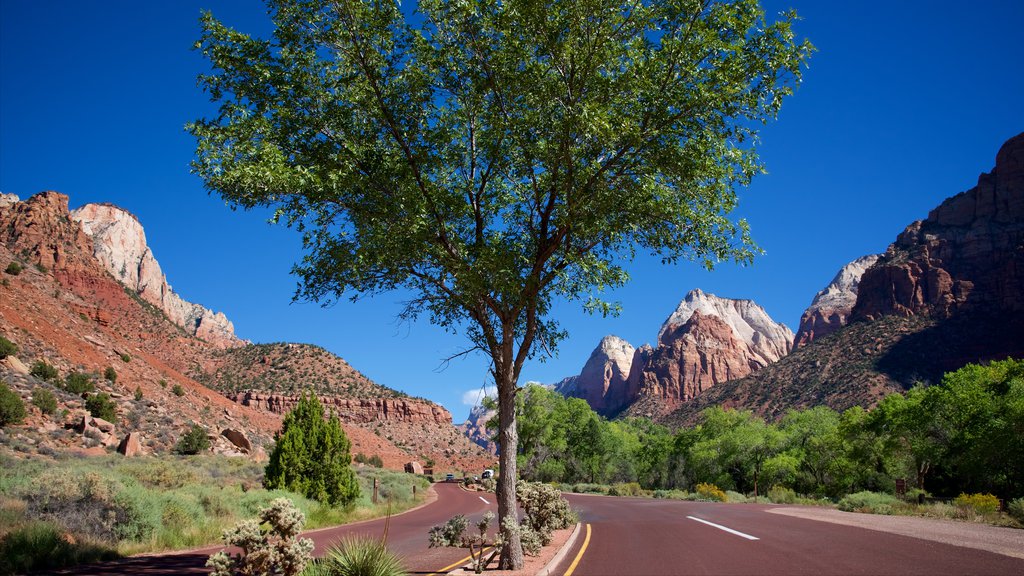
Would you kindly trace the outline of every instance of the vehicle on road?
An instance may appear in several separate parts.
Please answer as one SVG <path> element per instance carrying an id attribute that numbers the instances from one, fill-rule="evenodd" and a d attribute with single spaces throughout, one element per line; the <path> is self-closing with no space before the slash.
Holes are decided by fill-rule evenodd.
<path id="1" fill-rule="evenodd" d="M 456 480 L 454 474 L 450 473 L 448 473 L 445 478 L 445 482 L 455 482 Z"/>
<path id="2" fill-rule="evenodd" d="M 481 477 L 482 479 L 486 479 L 493 478 L 495 472 L 491 469 L 487 469 L 482 472 Z"/>

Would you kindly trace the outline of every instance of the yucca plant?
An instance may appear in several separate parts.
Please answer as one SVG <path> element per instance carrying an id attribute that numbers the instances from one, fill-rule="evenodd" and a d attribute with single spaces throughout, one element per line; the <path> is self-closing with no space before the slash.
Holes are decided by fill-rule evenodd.
<path id="1" fill-rule="evenodd" d="M 383 541 L 362 536 L 354 536 L 343 539 L 339 545 L 329 548 L 324 557 L 313 565 L 305 572 L 303 576 L 406 576 L 407 574 L 399 558 L 387 548 Z"/>

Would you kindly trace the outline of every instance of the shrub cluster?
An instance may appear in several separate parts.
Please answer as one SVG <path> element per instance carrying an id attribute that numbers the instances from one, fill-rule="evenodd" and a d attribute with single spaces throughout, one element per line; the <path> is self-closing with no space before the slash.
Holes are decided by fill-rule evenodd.
<path id="1" fill-rule="evenodd" d="M 0 360 L 4 359 L 8 356 L 13 355 L 17 352 L 18 346 L 6 338 L 0 335 Z"/>
<path id="2" fill-rule="evenodd" d="M 95 389 L 95 385 L 90 375 L 74 371 L 66 375 L 64 389 L 68 392 L 74 394 L 82 394 L 91 392 Z"/>
<path id="3" fill-rule="evenodd" d="M 5 270 L 5 272 L 11 275 L 18 275 L 22 272 L 23 268 L 21 264 L 15 261 L 11 261 L 8 265 Z"/>
<path id="4" fill-rule="evenodd" d="M 109 422 L 114 422 L 116 419 L 116 404 L 109 394 L 102 392 L 97 394 L 89 396 L 85 402 L 85 407 L 93 417 L 100 418 Z"/>
<path id="5" fill-rule="evenodd" d="M 258 519 L 245 520 L 223 534 L 225 545 L 241 548 L 242 552 L 232 555 L 223 551 L 215 553 L 208 560 L 206 566 L 212 568 L 211 576 L 233 576 L 237 574 L 278 574 L 284 576 L 294 576 L 302 573 L 306 565 L 312 558 L 313 540 L 298 537 L 305 522 L 305 515 L 287 498 L 277 498 L 259 512 Z M 270 527 L 265 531 L 260 528 L 265 523 Z"/>
<path id="6" fill-rule="evenodd" d="M 461 546 L 464 533 L 468 526 L 468 521 L 464 515 L 457 515 L 446 522 L 445 524 L 433 526 L 428 533 L 429 547 L 457 547 Z"/>
<path id="7" fill-rule="evenodd" d="M 991 494 L 980 494 L 982 493 L 971 494 L 961 493 L 954 501 L 954 505 L 961 508 L 972 510 L 977 514 L 983 514 L 993 513 L 999 510 L 1000 504 L 999 499 L 995 496 Z"/>
<path id="8" fill-rule="evenodd" d="M 699 483 L 696 487 L 696 492 L 701 499 L 708 501 L 725 502 L 729 500 L 725 492 L 713 484 L 707 483 Z"/>
<path id="9" fill-rule="evenodd" d="M 183 455 L 196 455 L 209 449 L 211 444 L 204 428 L 197 424 L 193 423 L 189 429 L 179 440 L 174 449 L 175 453 Z"/>
<path id="10" fill-rule="evenodd" d="M 58 405 L 56 398 L 52 391 L 47 388 L 38 385 L 33 391 L 32 396 L 32 404 L 38 408 L 44 414 L 51 415 L 55 413 Z"/>
<path id="11" fill-rule="evenodd" d="M 19 423 L 25 418 L 26 414 L 24 403 L 20 395 L 16 392 L 12 390 L 4 383 L 0 383 L 0 427 Z"/>
<path id="12" fill-rule="evenodd" d="M 570 508 L 568 502 L 556 488 L 544 483 L 519 481 L 517 485 L 517 497 L 520 505 L 525 512 L 524 525 L 539 535 L 542 546 L 550 543 L 553 531 L 569 527 L 577 521 L 576 515 Z"/>
<path id="13" fill-rule="evenodd" d="M 837 506 L 841 510 L 851 512 L 856 512 L 880 514 L 888 515 L 893 513 L 896 506 L 900 505 L 900 499 L 888 494 L 869 491 L 863 491 L 848 495 L 841 499 Z"/>
<path id="14" fill-rule="evenodd" d="M 112 366 L 108 366 L 104 371 L 104 378 L 112 383 L 116 383 L 117 378 L 118 376 L 116 371 Z"/>
<path id="15" fill-rule="evenodd" d="M 38 360 L 31 365 L 30 374 L 45 381 L 50 382 L 56 381 L 59 375 L 57 369 L 43 360 Z"/>

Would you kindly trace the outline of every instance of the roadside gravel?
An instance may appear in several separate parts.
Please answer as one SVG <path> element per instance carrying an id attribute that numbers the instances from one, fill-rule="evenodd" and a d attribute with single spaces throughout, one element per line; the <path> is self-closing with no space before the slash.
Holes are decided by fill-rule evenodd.
<path id="1" fill-rule="evenodd" d="M 958 546 L 983 550 L 1017 558 L 1024 558 L 1024 530 L 948 520 L 901 516 L 890 516 L 847 512 L 826 508 L 799 507 L 782 507 L 767 510 L 767 512 L 812 520 L 859 527 L 872 530 L 886 532 Z"/>

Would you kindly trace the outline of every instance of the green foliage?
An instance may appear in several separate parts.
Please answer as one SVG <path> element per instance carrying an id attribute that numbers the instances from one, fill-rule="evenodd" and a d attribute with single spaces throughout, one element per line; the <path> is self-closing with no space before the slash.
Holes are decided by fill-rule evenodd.
<path id="1" fill-rule="evenodd" d="M 85 401 L 85 407 L 92 416 L 111 422 L 115 421 L 117 416 L 116 411 L 116 404 L 109 394 L 102 392 L 97 394 L 88 396 Z"/>
<path id="2" fill-rule="evenodd" d="M 115 383 L 117 379 L 117 372 L 112 366 L 108 366 L 104 371 L 104 378 L 110 382 Z"/>
<path id="3" fill-rule="evenodd" d="M 1024 524 L 1024 497 L 1020 498 L 1017 498 L 1010 501 L 1007 506 L 1007 511 L 1009 515 L 1020 523 Z"/>
<path id="4" fill-rule="evenodd" d="M 40 386 L 33 389 L 32 398 L 32 404 L 38 408 L 43 414 L 51 415 L 55 413 L 58 405 L 56 398 L 52 391 L 47 388 Z"/>
<path id="5" fill-rule="evenodd" d="M 11 261 L 8 265 L 5 270 L 6 273 L 12 275 L 18 275 L 23 271 L 23 266 L 19 263 L 15 261 Z"/>
<path id="6" fill-rule="evenodd" d="M 465 531 L 468 527 L 468 521 L 464 515 L 457 515 L 446 522 L 445 524 L 433 526 L 428 533 L 429 547 L 461 547 Z"/>
<path id="7" fill-rule="evenodd" d="M 137 402 L 142 400 L 143 398 L 143 392 L 140 386 L 137 386 L 134 392 L 133 396 L 135 401 Z"/>
<path id="8" fill-rule="evenodd" d="M 342 539 L 340 545 L 334 545 L 329 548 L 323 557 L 304 572 L 304 576 L 403 576 L 407 574 L 400 559 L 388 549 L 383 541 L 371 538 L 355 536 Z"/>
<path id="9" fill-rule="evenodd" d="M 208 450 L 211 445 L 206 430 L 198 424 L 193 423 L 189 429 L 179 440 L 174 449 L 175 453 L 183 455 L 195 455 Z"/>
<path id="10" fill-rule="evenodd" d="M 312 559 L 313 541 L 306 538 L 298 538 L 306 518 L 287 498 L 279 498 L 272 501 L 268 507 L 260 510 L 257 519 L 246 520 L 222 534 L 225 545 L 241 548 L 241 552 L 231 555 L 223 551 L 216 553 L 209 558 L 206 564 L 211 570 L 211 576 L 232 576 L 236 574 L 269 575 L 295 576 L 303 572 L 307 563 Z M 269 525 L 267 530 L 260 529 L 263 524 Z"/>
<path id="11" fill-rule="evenodd" d="M 558 490 L 548 484 L 541 483 L 521 482 L 517 484 L 518 500 L 525 513 L 523 524 L 539 534 L 543 546 L 549 544 L 554 531 L 569 527 L 577 521 L 576 515 L 571 510 L 568 503 Z"/>
<path id="12" fill-rule="evenodd" d="M 120 356 L 122 362 L 127 363 L 131 362 L 132 359 L 130 355 L 126 353 L 121 353 Z"/>
<path id="13" fill-rule="evenodd" d="M 998 498 L 991 494 L 980 494 L 982 493 L 971 494 L 961 493 L 954 501 L 955 506 L 972 510 L 978 514 L 987 514 L 997 512 L 1000 507 L 1000 502 Z"/>
<path id="14" fill-rule="evenodd" d="M 95 385 L 91 376 L 75 371 L 68 374 L 65 379 L 64 389 L 68 392 L 74 394 L 82 394 L 91 392 L 95 389 Z"/>
<path id="15" fill-rule="evenodd" d="M 319 400 L 311 394 L 304 394 L 293 410 L 285 416 L 281 431 L 275 435 L 275 445 L 266 468 L 264 483 L 266 487 L 290 490 L 331 506 L 349 506 L 359 495 L 359 486 L 351 467 L 350 444 L 337 418 L 333 415 L 328 419 L 324 419 L 324 410 Z"/>
<path id="16" fill-rule="evenodd" d="M 861 491 L 844 497 L 838 502 L 837 507 L 841 510 L 851 512 L 871 513 L 889 515 L 893 513 L 895 507 L 900 504 L 900 500 L 892 495 L 868 491 Z"/>
<path id="17" fill-rule="evenodd" d="M 772 503 L 779 504 L 792 504 L 797 502 L 797 496 L 794 490 L 783 486 L 772 486 L 768 493 L 768 498 Z"/>
<path id="18" fill-rule="evenodd" d="M 181 397 L 185 395 L 185 391 L 183 387 L 179 383 L 175 383 L 172 387 L 172 392 L 176 397 Z"/>
<path id="19" fill-rule="evenodd" d="M 13 355 L 17 353 L 18 349 L 17 345 L 12 342 L 6 338 L 0 335 L 0 360 L 4 359 L 8 356 Z"/>
<path id="20" fill-rule="evenodd" d="M 109 546 L 90 542 L 83 542 L 70 539 L 53 523 L 36 521 L 28 523 L 12 530 L 0 539 L 0 574 L 18 574 L 47 572 L 75 565 L 115 559 L 119 557 L 118 553 Z"/>
<path id="21" fill-rule="evenodd" d="M 0 383 L 0 427 L 19 423 L 25 418 L 26 414 L 24 403 L 20 395 L 8 387 L 6 383 Z"/>
<path id="22" fill-rule="evenodd" d="M 377 468 L 383 468 L 384 464 L 382 459 L 379 455 L 375 455 L 368 457 L 362 453 L 357 453 L 354 458 L 354 461 L 358 463 L 367 464 L 373 466 Z"/>
<path id="23" fill-rule="evenodd" d="M 33 363 L 30 370 L 30 374 L 45 381 L 50 382 L 56 381 L 59 375 L 57 369 L 53 366 L 42 360 L 38 360 Z"/>

